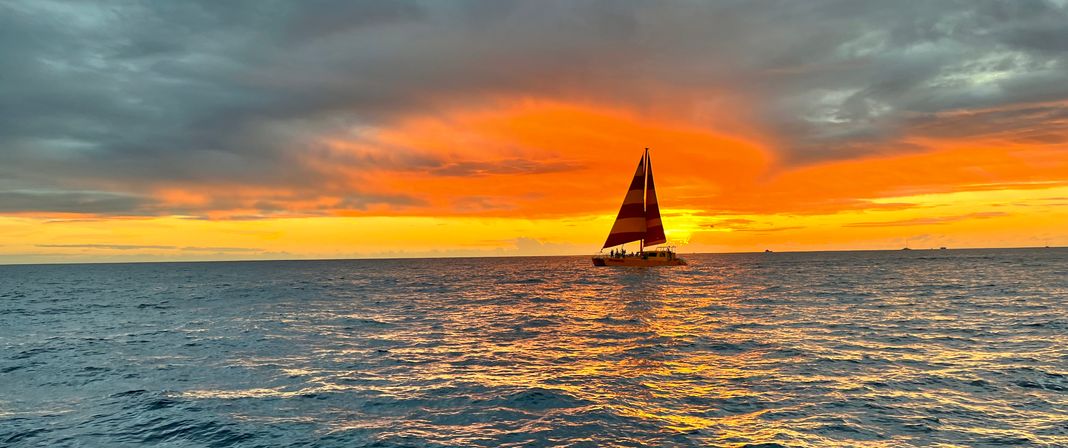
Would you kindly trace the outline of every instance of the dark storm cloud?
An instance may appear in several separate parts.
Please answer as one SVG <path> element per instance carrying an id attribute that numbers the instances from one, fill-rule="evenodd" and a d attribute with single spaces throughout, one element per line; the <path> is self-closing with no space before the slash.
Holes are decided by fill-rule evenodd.
<path id="1" fill-rule="evenodd" d="M 979 123 L 990 123 L 1024 142 L 1062 143 L 1057 135 L 1041 131 L 1044 124 L 1063 120 L 1068 88 L 1068 14 L 1063 1 L 939 1 L 902 3 L 882 1 L 560 2 L 271 1 L 195 2 L 58 2 L 29 0 L 0 2 L 0 211 L 63 211 L 110 214 L 137 213 L 152 207 L 139 195 L 153 186 L 195 183 L 289 188 L 298 196 L 347 193 L 320 160 L 328 152 L 311 137 L 343 133 L 359 140 L 362 132 L 409 113 L 433 114 L 438 109 L 494 95 L 523 95 L 583 99 L 642 109 L 657 105 L 667 90 L 685 94 L 667 99 L 702 125 L 700 111 L 727 90 L 745 98 L 788 162 L 799 163 L 910 148 L 898 140 L 907 132 L 943 136 L 990 130 Z M 335 159 L 333 168 L 416 170 L 443 175 L 479 174 L 495 168 L 482 161 L 447 161 L 399 147 L 385 155 Z M 521 166 L 522 173 L 570 169 L 566 161 L 561 166 Z M 356 207 L 391 197 L 369 193 L 369 199 L 345 199 Z M 947 113 L 981 109 L 980 122 Z M 406 194 L 395 195 L 398 205 L 418 202 Z"/>
<path id="2" fill-rule="evenodd" d="M 143 198 L 133 195 L 102 192 L 78 191 L 19 191 L 0 191 L 0 212 L 62 212 L 96 214 L 126 214 L 142 208 L 147 201 Z"/>

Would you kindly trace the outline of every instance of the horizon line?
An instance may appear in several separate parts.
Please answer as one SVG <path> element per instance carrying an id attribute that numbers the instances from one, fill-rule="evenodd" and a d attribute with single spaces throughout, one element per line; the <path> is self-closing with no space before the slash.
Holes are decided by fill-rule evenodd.
<path id="1" fill-rule="evenodd" d="M 447 256 L 397 257 L 330 258 L 279 258 L 219 260 L 171 260 L 149 261 L 85 261 L 25 263 L 8 263 L 0 262 L 0 267 L 9 266 L 82 265 L 146 264 L 207 263 L 233 263 L 307 261 L 372 261 L 395 260 L 430 260 L 463 259 L 531 258 L 572 257 L 589 256 L 593 254 L 518 255 L 505 255 L 470 256 Z M 711 252 L 679 252 L 679 255 L 727 255 L 760 254 L 770 253 L 775 254 L 862 252 L 903 252 L 905 248 L 899 249 L 854 249 L 832 250 L 792 250 L 767 252 L 763 251 Z M 944 248 L 940 247 L 924 248 L 908 248 L 909 251 L 993 250 L 1054 249 L 1064 249 L 1068 246 L 1008 246 L 1006 247 L 972 247 Z"/>

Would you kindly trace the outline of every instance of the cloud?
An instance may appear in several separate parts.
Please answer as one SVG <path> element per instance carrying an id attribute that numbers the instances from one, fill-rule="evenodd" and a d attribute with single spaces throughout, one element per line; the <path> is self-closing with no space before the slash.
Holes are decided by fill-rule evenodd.
<path id="1" fill-rule="evenodd" d="M 20 2 L 0 4 L 0 53 L 4 54 L 4 78 L 0 91 L 0 212 L 61 212 L 112 215 L 145 214 L 199 214 L 228 209 L 236 215 L 432 207 L 434 192 L 373 183 L 374 174 L 450 176 L 532 176 L 597 167 L 581 154 L 564 154 L 555 159 L 531 159 L 530 149 L 455 139 L 442 147 L 400 146 L 375 138 L 384 130 L 403 128 L 415 117 L 435 117 L 508 98 L 546 98 L 567 103 L 596 104 L 678 122 L 719 134 L 750 136 L 771 148 L 781 169 L 825 162 L 930 150 L 916 138 L 952 139 L 980 135 L 1035 145 L 1063 145 L 1068 96 L 1068 11 L 1062 3 L 1043 1 L 922 2 L 903 6 L 889 1 L 698 2 L 694 3 L 481 1 L 463 2 L 198 2 L 162 3 Z M 156 197 L 157 189 L 212 187 L 212 199 L 198 204 L 178 204 Z M 323 137 L 363 143 L 365 151 L 354 153 L 323 147 Z M 596 123 L 551 123 L 561 129 L 580 127 L 599 139 Z M 484 155 L 462 150 L 465 145 L 483 149 Z"/>
<path id="2" fill-rule="evenodd" d="M 752 220 L 743 218 L 732 218 L 718 221 L 707 226 L 712 227 L 740 228 L 745 228 L 754 223 L 756 221 Z"/>
<path id="3" fill-rule="evenodd" d="M 452 163 L 430 170 L 432 175 L 455 176 L 513 175 L 520 174 L 536 174 L 573 171 L 581 168 L 580 164 L 562 161 L 554 161 L 542 162 L 520 159 L 511 159 L 491 162 L 468 162 Z"/>
<path id="4" fill-rule="evenodd" d="M 158 245 L 137 245 L 115 244 L 36 244 L 35 247 L 50 248 L 65 248 L 88 249 L 128 250 L 157 249 L 168 249 L 166 250 L 176 249 L 176 246 Z"/>
<path id="5" fill-rule="evenodd" d="M 518 253 L 525 255 L 546 255 L 569 254 L 584 254 L 589 250 L 587 245 L 555 243 L 546 242 L 535 238 L 524 237 L 520 237 L 513 240 Z"/>
<path id="6" fill-rule="evenodd" d="M 780 227 L 751 228 L 735 229 L 735 231 L 746 232 L 776 232 L 781 231 L 803 229 L 803 226 L 782 226 Z"/>
<path id="7" fill-rule="evenodd" d="M 707 224 L 707 228 L 726 229 L 737 232 L 775 232 L 791 230 L 803 229 L 803 226 L 769 226 L 759 223 L 754 220 L 742 218 L 732 218 L 728 219 L 724 219 Z"/>
<path id="8" fill-rule="evenodd" d="M 206 247 L 186 246 L 179 249 L 183 251 L 194 252 L 260 252 L 263 250 L 255 248 L 233 247 Z"/>
<path id="9" fill-rule="evenodd" d="M 979 212 L 967 214 L 951 216 L 935 217 L 925 217 L 891 221 L 850 223 L 842 226 L 847 227 L 886 227 L 909 226 L 934 225 L 946 224 L 959 221 L 977 219 L 982 219 L 1008 216 L 1008 213 L 1002 212 Z"/>
<path id="10" fill-rule="evenodd" d="M 44 248 L 89 249 L 131 251 L 151 249 L 164 250 L 173 250 L 185 252 L 239 253 L 255 253 L 262 252 L 263 249 L 239 247 L 215 247 L 211 246 L 205 247 L 192 246 L 154 245 L 114 244 L 36 244 L 35 247 Z"/>
<path id="11" fill-rule="evenodd" d="M 129 214 L 134 213 L 146 204 L 146 198 L 132 194 L 85 191 L 57 191 L 23 190 L 0 191 L 0 212 L 54 212 L 104 214 Z"/>

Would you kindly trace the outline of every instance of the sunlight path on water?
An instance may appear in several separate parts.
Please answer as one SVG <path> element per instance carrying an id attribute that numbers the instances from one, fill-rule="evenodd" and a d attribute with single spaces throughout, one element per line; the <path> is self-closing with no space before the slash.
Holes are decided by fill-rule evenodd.
<path id="1" fill-rule="evenodd" d="M 0 443 L 6 446 L 171 444 L 177 446 L 819 446 L 1068 446 L 1068 313 L 1068 254 L 1063 249 L 693 255 L 687 267 L 659 269 L 596 269 L 580 257 L 0 267 L 0 376 Z"/>

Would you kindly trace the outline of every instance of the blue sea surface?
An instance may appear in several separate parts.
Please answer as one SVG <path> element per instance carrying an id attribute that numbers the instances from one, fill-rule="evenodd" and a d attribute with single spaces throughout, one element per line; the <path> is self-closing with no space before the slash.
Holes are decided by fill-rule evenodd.
<path id="1" fill-rule="evenodd" d="M 0 446 L 172 447 L 407 446 L 857 446 L 1068 446 L 1068 249 L 1021 249 L 692 255 L 689 266 L 673 268 L 593 268 L 586 257 L 180 263 L 0 266 Z"/>

